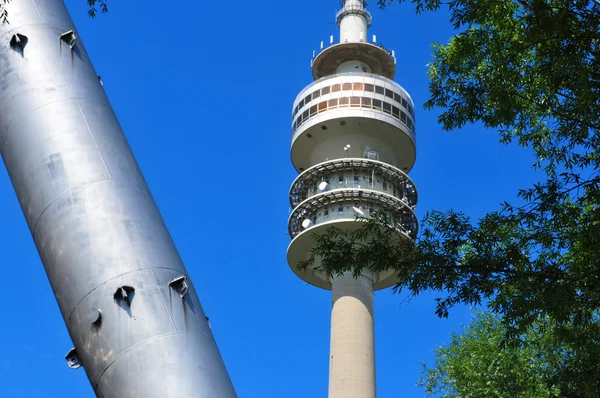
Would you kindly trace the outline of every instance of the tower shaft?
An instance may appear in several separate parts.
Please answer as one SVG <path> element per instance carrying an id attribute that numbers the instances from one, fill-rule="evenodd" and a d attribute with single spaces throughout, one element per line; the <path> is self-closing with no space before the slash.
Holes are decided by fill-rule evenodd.
<path id="1" fill-rule="evenodd" d="M 356 278 L 350 273 L 332 276 L 319 271 L 323 258 L 311 256 L 319 242 L 315 237 L 329 234 L 332 227 L 343 233 L 351 233 L 365 225 L 355 217 L 371 218 L 377 213 L 384 216 L 399 238 L 411 241 L 416 237 L 418 225 L 414 211 L 417 201 L 416 187 L 407 174 L 414 165 L 416 157 L 416 134 L 414 104 L 406 90 L 392 80 L 396 72 L 395 53 L 367 40 L 367 30 L 373 19 L 361 0 L 346 0 L 336 19 L 340 30 L 340 42 L 321 49 L 312 59 L 312 73 L 315 81 L 300 92 L 293 104 L 291 159 L 299 174 L 290 189 L 290 203 L 293 208 L 289 219 L 288 228 L 292 241 L 288 247 L 287 256 L 290 267 L 304 281 L 318 287 L 332 290 L 331 338 L 329 384 L 329 398 L 376 398 L 373 314 L 373 291 L 390 287 L 398 281 L 393 270 L 382 269 Z M 314 269 L 307 270 L 301 265 L 309 259 Z"/>
<path id="2" fill-rule="evenodd" d="M 0 25 L 0 151 L 9 174 L 75 348 L 66 357 L 71 368 L 83 366 L 97 396 L 103 398 L 157 398 L 174 397 L 235 398 L 235 393 L 194 288 L 99 80 L 62 0 L 16 0 L 7 5 L 11 25 Z"/>
<path id="3" fill-rule="evenodd" d="M 343 8 L 338 13 L 337 18 L 337 22 L 340 28 L 340 40 L 342 43 L 347 42 L 365 42 L 367 39 L 367 31 L 370 24 L 370 17 L 365 8 L 362 0 L 346 0 Z"/>
<path id="4" fill-rule="evenodd" d="M 374 341 L 374 309 L 373 280 L 365 275 L 355 278 L 350 272 L 343 275 L 334 277 L 332 281 L 332 301 L 329 384 L 329 398 L 376 398 L 375 360 Z"/>

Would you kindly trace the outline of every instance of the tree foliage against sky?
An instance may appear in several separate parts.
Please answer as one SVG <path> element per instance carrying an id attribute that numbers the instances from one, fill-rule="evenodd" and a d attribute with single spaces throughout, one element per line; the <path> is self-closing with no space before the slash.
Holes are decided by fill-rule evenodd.
<path id="1" fill-rule="evenodd" d="M 425 390 L 428 397 L 455 398 L 543 398 L 568 396 L 560 388 L 560 381 L 564 379 L 564 373 L 582 366 L 577 361 L 581 355 L 557 338 L 561 334 L 552 328 L 556 325 L 547 319 L 538 318 L 524 335 L 525 344 L 519 348 L 504 346 L 506 331 L 505 325 L 501 319 L 491 313 L 477 312 L 471 324 L 463 328 L 462 333 L 453 333 L 449 343 L 436 349 L 434 353 L 434 365 L 429 367 L 425 365 L 419 383 Z M 596 396 L 592 390 L 578 396 Z M 591 340 L 599 335 L 590 335 Z"/>
<path id="2" fill-rule="evenodd" d="M 349 233 L 330 230 L 326 236 L 317 237 L 317 245 L 304 267 L 312 267 L 316 258 L 322 259 L 318 270 L 331 274 L 350 270 L 357 275 L 366 268 L 374 270 L 389 266 L 397 271 L 401 282 L 395 288 L 418 294 L 425 290 L 438 291 L 437 314 L 446 317 L 454 304 L 485 304 L 502 316 L 508 340 L 518 344 L 540 318 L 551 319 L 552 332 L 562 345 L 570 347 L 580 366 L 563 369 L 556 382 L 561 388 L 561 396 L 600 396 L 600 355 L 592 356 L 588 352 L 599 352 L 598 325 L 595 321 L 600 302 L 600 66 L 598 56 L 600 41 L 600 1 L 591 0 L 413 0 L 418 12 L 438 10 L 441 6 L 448 7 L 456 34 L 447 44 L 434 44 L 433 59 L 429 65 L 430 97 L 424 107 L 441 109 L 439 121 L 444 130 L 458 130 L 467 124 L 475 124 L 498 131 L 501 143 L 514 142 L 533 151 L 536 157 L 534 167 L 543 171 L 544 179 L 533 186 L 522 189 L 515 199 L 504 202 L 498 209 L 475 221 L 460 211 L 432 211 L 426 215 L 415 249 L 408 242 L 386 237 L 386 233 L 376 233 L 370 239 L 365 232 L 373 232 L 387 224 L 383 218 L 366 221 L 362 229 Z M 381 0 L 378 4 L 385 6 L 395 1 Z M 369 259 L 362 264 L 352 258 Z M 388 237 L 397 233 L 388 228 Z"/>
<path id="3" fill-rule="evenodd" d="M 86 0 L 87 5 L 89 6 L 88 13 L 88 17 L 95 18 L 98 14 L 98 12 L 103 13 L 107 13 L 108 9 L 107 0 Z M 6 5 L 13 1 L 19 1 L 17 0 L 0 0 L 0 23 L 9 23 L 9 17 Z"/>
<path id="4" fill-rule="evenodd" d="M 12 0 L 0 0 L 0 23 L 8 23 L 8 13 L 6 9 L 6 5 Z"/>
<path id="5" fill-rule="evenodd" d="M 559 392 L 556 388 L 548 387 L 548 383 L 545 379 L 551 378 L 557 364 L 555 350 L 551 340 L 539 335 L 535 330 L 528 332 L 526 337 L 530 344 L 521 348 L 502 348 L 506 330 L 499 319 L 488 313 L 478 313 L 469 326 L 463 327 L 462 334 L 454 333 L 449 343 L 436 349 L 434 353 L 434 365 L 430 367 L 423 365 L 422 377 L 419 381 L 419 386 L 423 387 L 428 397 L 453 398 L 546 398 L 556 396 Z"/>
<path id="6" fill-rule="evenodd" d="M 107 13 L 108 11 L 108 6 L 106 0 L 86 0 L 89 7 L 88 14 L 91 18 L 95 18 L 99 10 L 102 13 Z"/>

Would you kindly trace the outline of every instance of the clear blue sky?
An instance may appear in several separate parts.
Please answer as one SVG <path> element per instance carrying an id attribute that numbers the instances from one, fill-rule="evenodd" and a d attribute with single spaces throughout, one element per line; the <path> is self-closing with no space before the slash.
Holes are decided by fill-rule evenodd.
<path id="1" fill-rule="evenodd" d="M 275 1 L 189 1 L 167 2 L 110 1 L 110 13 L 93 20 L 87 18 L 85 0 L 68 0 L 68 6 L 163 215 L 196 286 L 237 391 L 240 398 L 286 398 L 327 396 L 330 293 L 304 284 L 289 270 L 285 255 L 287 246 L 288 188 L 296 175 L 289 158 L 291 105 L 297 93 L 311 81 L 310 60 L 313 49 L 338 30 L 333 23 L 338 4 L 337 0 Z M 396 81 L 407 89 L 417 105 L 418 149 L 417 163 L 411 174 L 419 191 L 418 217 L 432 209 L 460 209 L 475 217 L 497 207 L 498 202 L 515 197 L 516 190 L 533 181 L 530 155 L 521 149 L 499 145 L 496 133 L 475 126 L 453 133 L 442 132 L 436 121 L 436 113 L 421 108 L 428 96 L 426 68 L 433 41 L 445 42 L 452 34 L 445 12 L 416 16 L 411 5 L 394 5 L 384 12 L 370 6 L 375 19 L 371 32 L 388 48 L 397 50 L 398 66 Z M 94 397 L 83 370 L 69 370 L 63 356 L 72 346 L 6 171 L 0 166 L 0 282 L 0 309 L 3 319 L 0 331 L 0 397 Z M 419 361 L 431 362 L 433 348 L 448 341 L 450 332 L 470 320 L 469 308 L 453 310 L 450 319 L 440 320 L 434 314 L 433 293 L 403 303 L 403 297 L 385 291 L 376 293 L 376 333 L 378 397 L 424 397 L 423 391 L 415 386 L 420 370 Z"/>

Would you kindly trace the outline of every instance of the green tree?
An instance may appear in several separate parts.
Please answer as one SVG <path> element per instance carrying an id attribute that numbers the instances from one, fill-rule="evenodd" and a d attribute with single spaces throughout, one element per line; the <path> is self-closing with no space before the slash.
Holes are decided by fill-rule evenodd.
<path id="1" fill-rule="evenodd" d="M 434 353 L 434 364 L 431 368 L 423 364 L 422 376 L 419 381 L 419 386 L 424 387 L 427 397 L 456 398 L 545 398 L 560 396 L 558 389 L 550 387 L 545 380 L 555 370 L 554 347 L 542 337 L 533 332 L 529 332 L 526 337 L 532 343 L 520 348 L 502 347 L 506 331 L 501 320 L 488 313 L 477 313 L 470 325 L 463 327 L 462 333 L 453 333 L 449 344 L 437 348 Z"/>
<path id="2" fill-rule="evenodd" d="M 95 18 L 99 12 L 104 13 L 108 13 L 108 6 L 106 2 L 108 0 L 86 0 L 86 2 L 89 7 L 88 14 L 91 18 Z M 9 23 L 8 14 L 6 7 L 7 4 L 15 0 L 0 0 L 0 23 Z"/>
<path id="3" fill-rule="evenodd" d="M 106 1 L 107 0 L 86 0 L 89 7 L 88 11 L 88 15 L 92 18 L 96 17 L 99 10 L 102 13 L 107 13 L 108 11 L 108 7 Z"/>
<path id="4" fill-rule="evenodd" d="M 518 192 L 518 201 L 504 202 L 498 209 L 475 221 L 459 211 L 432 211 L 426 215 L 416 247 L 412 245 L 381 216 L 365 222 L 364 227 L 351 233 L 330 230 L 327 234 L 317 237 L 317 245 L 303 267 L 317 267 L 320 271 L 332 274 L 351 270 L 357 275 L 367 267 L 375 271 L 388 267 L 396 270 L 400 280 L 396 288 L 418 294 L 425 290 L 438 290 L 437 315 L 445 317 L 455 304 L 485 304 L 502 316 L 509 343 L 520 344 L 539 317 L 551 319 L 553 336 L 557 339 L 557 346 L 569 347 L 576 354 L 571 366 L 557 373 L 556 382 L 563 396 L 600 396 L 600 358 L 598 346 L 598 324 L 594 322 L 600 303 L 600 90 L 600 2 L 596 0 L 453 0 L 443 3 L 439 0 L 414 0 L 418 12 L 433 11 L 447 5 L 456 34 L 446 45 L 434 44 L 432 61 L 429 65 L 430 98 L 424 106 L 442 110 L 439 120 L 444 130 L 458 130 L 468 123 L 476 123 L 498 131 L 501 143 L 515 142 L 532 150 L 537 157 L 534 166 L 544 172 L 545 180 Z M 379 5 L 386 6 L 394 1 L 381 0 Z"/>

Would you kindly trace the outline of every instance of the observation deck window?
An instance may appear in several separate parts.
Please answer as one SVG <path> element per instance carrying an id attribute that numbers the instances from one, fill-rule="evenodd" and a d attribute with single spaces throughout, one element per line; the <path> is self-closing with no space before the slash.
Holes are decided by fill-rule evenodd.
<path id="1" fill-rule="evenodd" d="M 329 210 L 327 209 L 328 210 L 324 210 L 323 215 L 324 218 L 328 218 L 329 214 Z"/>
<path id="2" fill-rule="evenodd" d="M 382 185 L 384 191 L 387 191 L 388 187 L 388 185 L 386 181 L 384 181 Z"/>
<path id="3" fill-rule="evenodd" d="M 387 97 L 398 103 L 398 106 L 406 109 L 410 115 L 414 118 L 414 110 L 411 104 L 409 104 L 407 99 L 402 97 L 402 93 L 397 92 L 392 88 L 386 88 L 383 86 L 359 82 L 347 83 L 339 83 L 317 89 L 299 101 L 293 112 L 293 116 L 295 119 L 297 113 L 301 111 L 303 107 L 307 106 L 310 102 L 310 101 L 333 92 L 348 91 L 354 90 L 360 92 L 373 92 Z"/>
<path id="4" fill-rule="evenodd" d="M 353 181 L 354 181 L 355 186 L 359 184 L 360 183 L 360 179 L 358 175 L 354 175 Z"/>
<path id="5" fill-rule="evenodd" d="M 335 109 L 339 107 L 347 107 L 373 109 L 377 111 L 382 111 L 390 115 L 404 123 L 412 130 L 413 134 L 416 134 L 412 120 L 408 117 L 408 113 L 403 110 L 400 106 L 395 106 L 396 102 L 392 103 L 372 98 L 359 96 L 335 98 L 315 104 L 308 108 L 306 102 L 309 102 L 309 98 L 317 98 L 321 95 L 315 96 L 314 93 L 300 100 L 297 108 L 294 112 L 301 113 L 297 118 L 294 114 L 294 121 L 292 125 L 292 131 L 294 134 L 300 126 L 309 119 L 322 112 Z M 401 98 L 401 103 L 407 105 L 406 110 L 414 111 L 411 105 L 407 103 L 407 99 Z M 367 89 L 369 84 L 357 83 Z M 324 88 L 320 92 L 324 92 L 335 86 Z M 341 89 L 341 84 L 336 85 Z"/>
<path id="6" fill-rule="evenodd" d="M 344 210 L 343 206 L 339 206 L 341 207 L 338 207 L 338 215 L 342 215 L 344 211 Z"/>

